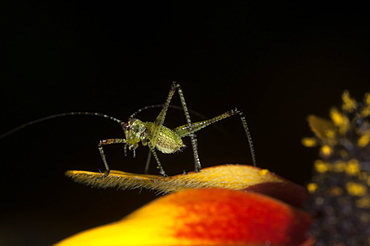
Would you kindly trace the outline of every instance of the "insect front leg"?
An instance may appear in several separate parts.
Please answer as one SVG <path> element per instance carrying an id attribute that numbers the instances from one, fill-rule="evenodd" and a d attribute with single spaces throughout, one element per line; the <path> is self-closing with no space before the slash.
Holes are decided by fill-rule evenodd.
<path id="1" fill-rule="evenodd" d="M 103 179 L 107 177 L 109 175 L 110 171 L 103 148 L 104 145 L 119 144 L 125 144 L 126 142 L 126 140 L 121 138 L 112 138 L 114 139 L 110 139 L 100 140 L 98 146 L 99 152 L 101 156 L 103 162 L 106 169 L 106 170 L 103 176 L 96 179 Z"/>

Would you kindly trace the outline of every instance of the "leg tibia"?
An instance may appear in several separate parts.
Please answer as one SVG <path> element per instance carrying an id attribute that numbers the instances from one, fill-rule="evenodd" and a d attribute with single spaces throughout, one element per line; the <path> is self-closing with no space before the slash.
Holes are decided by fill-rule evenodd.
<path id="1" fill-rule="evenodd" d="M 198 131 L 210 125 L 219 121 L 230 117 L 238 113 L 234 110 L 230 110 L 222 114 L 210 119 L 198 122 L 192 123 L 192 126 L 193 133 Z M 189 135 L 192 133 L 190 130 L 188 125 L 187 124 L 175 128 L 174 130 L 180 137 L 184 137 Z"/>
<path id="2" fill-rule="evenodd" d="M 109 175 L 110 171 L 103 148 L 104 145 L 116 144 L 121 143 L 125 143 L 125 139 L 117 138 L 113 138 L 115 139 L 110 139 L 100 140 L 99 144 L 98 145 L 99 152 L 101 156 L 103 162 L 106 170 L 104 175 L 97 179 L 103 179 Z"/>

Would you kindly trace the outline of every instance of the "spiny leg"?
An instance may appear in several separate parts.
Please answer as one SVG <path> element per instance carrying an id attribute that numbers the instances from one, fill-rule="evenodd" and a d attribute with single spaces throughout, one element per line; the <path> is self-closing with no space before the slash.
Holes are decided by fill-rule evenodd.
<path id="1" fill-rule="evenodd" d="M 167 176 L 167 175 L 164 170 L 160 162 L 154 147 L 149 141 L 148 144 L 148 145 L 151 151 L 151 152 L 155 159 L 156 160 L 159 171 L 162 176 Z M 147 162 L 147 166 L 149 166 L 148 164 Z"/>
<path id="2" fill-rule="evenodd" d="M 192 128 L 193 132 L 196 132 L 206 127 L 219 121 L 230 117 L 236 114 L 236 113 L 233 109 L 222 114 L 207 120 L 192 123 Z M 181 137 L 189 136 L 191 134 L 191 130 L 190 130 L 188 125 L 187 124 L 175 128 L 174 131 Z"/>
<path id="3" fill-rule="evenodd" d="M 121 138 L 112 138 L 114 139 L 110 139 L 100 140 L 98 146 L 99 152 L 101 156 L 103 162 L 106 169 L 106 170 L 103 176 L 96 179 L 103 179 L 107 177 L 109 175 L 110 171 L 103 148 L 104 145 L 118 144 L 122 144 L 126 143 L 126 140 Z"/>
<path id="4" fill-rule="evenodd" d="M 255 154 L 254 147 L 251 134 L 245 117 L 243 111 L 239 110 L 236 107 L 234 111 L 239 115 L 239 116 L 241 120 L 244 130 L 245 131 L 249 146 L 252 160 L 253 165 L 256 166 L 256 159 Z"/>
<path id="5" fill-rule="evenodd" d="M 153 154 L 157 163 L 158 168 L 160 169 L 160 173 L 164 176 L 166 176 L 166 175 L 155 151 L 155 147 L 156 147 L 160 131 L 160 129 L 164 122 L 170 103 L 174 94 L 176 90 L 176 88 L 172 85 L 168 95 L 165 103 L 161 111 L 154 122 L 150 130 L 151 134 L 148 138 L 149 138 L 148 145 L 152 154 Z M 148 171 L 151 154 L 149 154 L 147 160 L 145 171 L 146 172 Z"/>
<path id="6" fill-rule="evenodd" d="M 256 161 L 255 154 L 253 146 L 252 138 L 243 112 L 236 108 L 234 110 L 230 110 L 220 115 L 210 119 L 198 122 L 192 123 L 192 129 L 190 129 L 188 125 L 183 125 L 176 128 L 173 130 L 181 137 L 190 136 L 192 132 L 196 132 L 210 125 L 219 121 L 230 117 L 234 115 L 239 115 L 240 118 L 245 132 L 247 137 L 248 142 L 250 149 L 252 161 L 253 165 L 256 166 Z"/>
<path id="7" fill-rule="evenodd" d="M 192 149 L 193 149 L 195 172 L 199 172 L 201 169 L 201 165 L 199 156 L 198 152 L 196 135 L 194 133 L 193 129 L 193 125 L 191 121 L 189 111 L 186 104 L 184 95 L 180 85 L 175 82 L 173 82 L 173 87 L 177 88 L 180 99 L 184 112 L 187 123 L 188 128 L 190 133 L 189 135 L 191 139 Z"/>

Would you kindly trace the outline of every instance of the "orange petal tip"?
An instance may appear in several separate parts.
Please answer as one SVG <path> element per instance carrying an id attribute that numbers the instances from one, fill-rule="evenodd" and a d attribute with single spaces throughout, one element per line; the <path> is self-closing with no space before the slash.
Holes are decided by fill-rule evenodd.
<path id="1" fill-rule="evenodd" d="M 119 221 L 80 233 L 57 244 L 58 246 L 87 245 L 267 245 L 278 245 L 295 246 L 304 243 L 307 239 L 305 234 L 311 223 L 311 218 L 309 214 L 272 198 L 257 193 L 220 189 L 192 189 L 178 192 L 159 198 L 136 211 Z"/>

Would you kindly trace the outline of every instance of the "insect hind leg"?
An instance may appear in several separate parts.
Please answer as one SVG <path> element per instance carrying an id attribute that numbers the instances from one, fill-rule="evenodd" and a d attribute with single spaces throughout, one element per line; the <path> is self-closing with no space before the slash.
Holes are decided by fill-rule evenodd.
<path id="1" fill-rule="evenodd" d="M 241 121 L 247 138 L 250 150 L 253 165 L 256 166 L 256 161 L 254 149 L 252 139 L 247 122 L 245 118 L 244 113 L 240 110 L 236 108 L 235 108 L 215 117 L 214 117 L 210 119 L 198 122 L 192 123 L 192 129 L 190 129 L 188 125 L 183 125 L 176 128 L 174 130 L 179 136 L 183 137 L 191 135 L 191 133 L 196 132 L 206 127 L 219 121 L 230 117 L 235 115 L 239 115 Z"/>
<path id="2" fill-rule="evenodd" d="M 234 112 L 239 115 L 241 121 L 247 138 L 249 146 L 251 156 L 253 165 L 256 166 L 256 159 L 255 154 L 254 147 L 251 134 L 245 117 L 243 111 L 240 110 L 236 108 L 235 107 Z"/>

